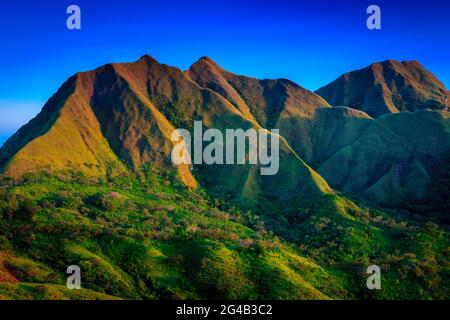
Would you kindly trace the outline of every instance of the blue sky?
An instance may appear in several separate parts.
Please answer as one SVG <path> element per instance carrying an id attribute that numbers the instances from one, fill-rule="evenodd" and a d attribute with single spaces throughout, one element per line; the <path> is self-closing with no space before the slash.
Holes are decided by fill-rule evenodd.
<path id="1" fill-rule="evenodd" d="M 450 1 L 371 1 L 345 0 L 341 1 L 321 0 L 309 1 L 217 0 L 177 1 L 157 0 L 95 1 L 91 0 L 25 1 L 16 0 L 0 3 L 0 36 L 2 46 L 0 52 L 0 143 L 35 115 L 46 101 L 68 77 L 77 72 L 92 69 L 109 62 L 133 61 L 147 53 L 164 63 L 186 69 L 201 56 L 209 56 L 229 71 L 261 78 L 288 78 L 313 91 L 334 79 L 344 72 L 363 67 L 373 62 L 387 59 L 408 60 L 417 59 L 450 88 L 450 28 L 448 24 L 450 13 Z M 380 5 L 382 13 L 382 30 L 371 31 L 366 28 L 366 7 L 371 4 Z M 66 27 L 66 8 L 71 4 L 80 5 L 82 30 L 69 31 Z"/>

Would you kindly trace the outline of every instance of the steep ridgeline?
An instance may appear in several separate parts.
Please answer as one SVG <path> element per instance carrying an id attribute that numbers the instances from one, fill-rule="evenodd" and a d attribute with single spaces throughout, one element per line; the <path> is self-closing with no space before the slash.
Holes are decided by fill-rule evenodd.
<path id="1" fill-rule="evenodd" d="M 417 61 L 406 61 L 400 62 L 392 60 L 376 63 L 362 69 L 346 73 L 331 83 L 315 91 L 333 106 L 345 106 L 361 110 L 373 117 L 377 117 L 384 114 L 395 113 L 403 111 L 414 111 L 428 108 L 446 110 L 448 106 L 448 92 L 442 83 L 433 74 L 428 71 Z"/>
<path id="2" fill-rule="evenodd" d="M 211 83 L 204 82 L 191 71 L 185 73 L 176 68 L 161 64 L 147 54 L 134 63 L 118 63 L 108 64 L 92 71 L 79 73 L 69 79 L 46 104 L 40 114 L 17 132 L 0 150 L 0 163 L 5 174 L 17 177 L 27 172 L 43 170 L 51 171 L 66 170 L 75 170 L 91 176 L 101 176 L 107 174 L 117 174 L 128 168 L 138 168 L 147 163 L 164 168 L 171 168 L 170 154 L 173 144 L 170 140 L 171 132 L 178 127 L 192 129 L 193 120 L 202 120 L 205 127 L 214 127 L 220 130 L 259 128 L 291 114 L 310 112 L 310 104 L 328 105 L 323 99 L 287 80 L 263 80 L 235 78 L 237 90 L 220 77 L 221 73 L 229 75 L 209 59 L 202 59 L 190 69 L 195 70 L 200 64 L 208 63 L 218 70 L 215 90 L 210 90 Z M 252 202 L 262 192 L 268 192 L 276 196 L 307 196 L 332 192 L 326 182 L 300 158 L 282 138 L 280 144 L 280 169 L 275 176 L 260 177 L 258 167 L 250 165 L 202 166 L 198 169 L 216 191 L 234 191 L 238 197 Z M 187 166 L 179 166 L 178 171 L 181 180 L 190 187 L 195 187 L 198 183 Z M 257 121 L 259 114 L 266 121 Z M 250 107 L 244 100 L 253 101 Z"/>
<path id="3" fill-rule="evenodd" d="M 208 88 L 218 93 L 226 98 L 238 108 L 245 115 L 250 119 L 254 119 L 263 127 L 268 129 L 275 128 L 280 128 L 279 122 L 285 118 L 300 116 L 307 117 L 313 114 L 316 108 L 325 107 L 329 107 L 329 104 L 319 96 L 289 80 L 285 79 L 267 80 L 269 79 L 262 80 L 239 75 L 226 71 L 209 58 L 203 57 L 191 66 L 186 73 L 191 79 L 203 87 Z"/>

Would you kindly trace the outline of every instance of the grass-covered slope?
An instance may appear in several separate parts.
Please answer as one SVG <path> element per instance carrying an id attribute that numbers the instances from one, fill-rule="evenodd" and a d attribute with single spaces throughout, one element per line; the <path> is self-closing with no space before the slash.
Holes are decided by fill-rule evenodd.
<path id="1" fill-rule="evenodd" d="M 400 208 L 407 208 L 411 202 L 422 202 L 434 199 L 429 186 L 435 184 L 435 171 L 449 161 L 448 154 L 450 147 L 450 113 L 443 111 L 435 111 L 425 110 L 412 113 L 401 113 L 383 116 L 375 120 L 367 121 L 364 130 L 360 130 L 359 134 L 354 141 L 350 143 L 316 165 L 318 172 L 329 182 L 331 186 L 355 195 L 362 195 L 378 203 L 388 206 Z M 432 190 L 445 188 L 445 184 L 441 184 Z M 336 135 L 340 136 L 346 132 L 342 130 Z"/>
<path id="2" fill-rule="evenodd" d="M 175 174 L 158 174 L 146 168 L 139 177 L 121 176 L 108 181 L 94 183 L 81 177 L 69 180 L 63 175 L 52 177 L 45 174 L 26 175 L 19 184 L 3 180 L 0 205 L 0 252 L 0 291 L 3 298 L 63 298 L 90 299 L 115 297 L 133 299 L 227 298 L 268 299 L 327 299 L 336 292 L 342 291 L 341 284 L 325 286 L 333 277 L 326 270 L 310 260 L 299 255 L 296 249 L 268 232 L 251 213 L 209 197 L 201 191 L 194 193 L 181 184 Z M 65 270 L 71 264 L 79 265 L 82 271 L 82 291 L 64 289 L 66 279 Z"/>
<path id="3" fill-rule="evenodd" d="M 210 196 L 203 190 L 192 191 L 183 186 L 174 171 L 170 173 L 144 167 L 138 176 L 131 175 L 93 182 L 81 176 L 75 178 L 64 175 L 28 174 L 19 182 L 3 178 L 0 196 L 0 294 L 5 299 L 188 299 L 406 299 L 444 298 L 448 296 L 448 231 L 431 222 L 408 219 L 395 212 L 385 212 L 360 205 L 340 195 L 321 196 L 308 202 L 292 200 L 281 205 L 267 197 L 261 198 L 258 207 L 244 209 L 237 203 Z M 365 270 L 370 263 L 382 266 L 382 291 L 367 291 Z M 82 271 L 82 290 L 68 290 L 65 286 L 67 265 L 79 265 Z"/>
<path id="4" fill-rule="evenodd" d="M 99 123 L 86 100 L 86 91 L 83 86 L 89 84 L 85 76 L 78 74 L 68 80 L 46 104 L 41 112 L 7 141 L 0 150 L 0 162 L 1 170 L 11 176 L 18 177 L 24 173 L 32 171 L 48 170 L 50 172 L 54 170 L 71 169 L 93 176 L 105 175 L 108 167 L 119 173 L 123 170 L 123 166 L 109 146 L 107 141 L 102 134 Z"/>

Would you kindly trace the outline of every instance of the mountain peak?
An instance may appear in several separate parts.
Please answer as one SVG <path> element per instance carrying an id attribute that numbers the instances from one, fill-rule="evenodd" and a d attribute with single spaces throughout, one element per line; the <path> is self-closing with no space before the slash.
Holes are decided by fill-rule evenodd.
<path id="1" fill-rule="evenodd" d="M 200 62 L 200 60 L 204 60 L 210 62 L 214 62 L 210 57 L 206 56 L 202 56 L 199 60 Z"/>
<path id="2" fill-rule="evenodd" d="M 401 64 L 409 64 L 422 67 L 422 63 L 421 65 L 420 61 L 416 60 L 405 60 L 401 62 L 403 63 Z"/>
<path id="3" fill-rule="evenodd" d="M 137 62 L 142 61 L 146 62 L 147 63 L 159 63 L 155 58 L 148 54 L 144 54 L 144 55 L 140 57 L 137 61 Z"/>
<path id="4" fill-rule="evenodd" d="M 214 60 L 207 56 L 202 56 L 202 57 L 198 59 L 195 63 L 191 65 L 190 69 L 195 68 L 199 66 L 203 66 L 206 65 L 211 67 L 215 69 L 220 72 L 225 72 L 225 70 L 217 63 Z"/>

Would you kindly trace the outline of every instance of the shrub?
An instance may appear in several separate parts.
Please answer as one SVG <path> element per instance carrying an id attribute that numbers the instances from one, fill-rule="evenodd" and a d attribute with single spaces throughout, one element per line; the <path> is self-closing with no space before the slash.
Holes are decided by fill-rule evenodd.
<path id="1" fill-rule="evenodd" d="M 76 209 L 83 205 L 83 199 L 79 196 L 67 191 L 60 191 L 56 196 L 56 206 L 61 207 L 72 209 Z"/>
<path id="2" fill-rule="evenodd" d="M 99 193 L 93 196 L 93 203 L 101 209 L 108 211 L 114 211 L 122 209 L 124 206 L 125 202 L 122 195 L 117 192 L 112 191 L 104 194 Z"/>

